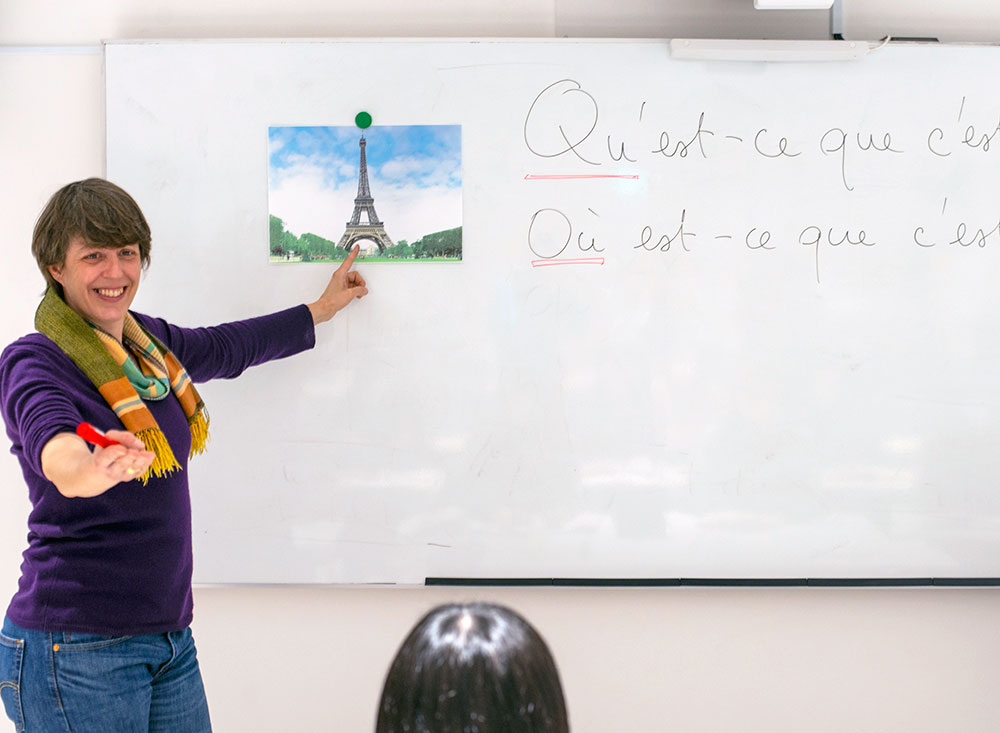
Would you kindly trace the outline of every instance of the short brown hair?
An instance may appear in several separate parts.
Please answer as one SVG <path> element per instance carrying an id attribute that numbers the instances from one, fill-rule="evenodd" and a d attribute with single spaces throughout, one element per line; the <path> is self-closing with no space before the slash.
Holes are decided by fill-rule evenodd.
<path id="1" fill-rule="evenodd" d="M 51 197 L 35 224 L 32 243 L 32 253 L 47 283 L 61 295 L 62 287 L 49 273 L 48 266 L 64 264 L 69 242 L 79 235 L 89 246 L 114 248 L 130 245 L 139 247 L 142 267 L 147 267 L 150 261 L 151 235 L 147 221 L 133 198 L 119 186 L 101 178 L 90 178 L 65 185 Z"/>

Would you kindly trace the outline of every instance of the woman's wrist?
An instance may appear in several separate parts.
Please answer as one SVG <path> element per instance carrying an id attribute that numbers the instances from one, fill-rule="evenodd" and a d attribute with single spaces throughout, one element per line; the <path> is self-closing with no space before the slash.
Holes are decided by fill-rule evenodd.
<path id="1" fill-rule="evenodd" d="M 306 305 L 312 315 L 314 326 L 331 319 L 335 312 L 328 307 L 324 307 L 321 299 Z"/>

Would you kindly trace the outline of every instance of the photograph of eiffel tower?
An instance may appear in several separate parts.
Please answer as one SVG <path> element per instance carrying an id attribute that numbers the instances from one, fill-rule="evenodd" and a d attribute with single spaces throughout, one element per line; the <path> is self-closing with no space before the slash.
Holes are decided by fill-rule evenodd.
<path id="1" fill-rule="evenodd" d="M 456 125 L 373 126 L 363 131 L 354 126 L 304 127 L 269 127 L 268 136 L 269 260 L 276 264 L 340 261 L 356 246 L 360 247 L 359 260 L 395 262 L 459 262 L 462 258 L 462 212 L 461 127 Z"/>
<path id="2" fill-rule="evenodd" d="M 395 245 L 385 231 L 384 224 L 379 219 L 375 211 L 374 202 L 370 189 L 366 158 L 366 141 L 363 134 L 359 140 L 360 154 L 360 160 L 357 196 L 354 201 L 354 208 L 351 220 L 347 222 L 345 231 L 338 242 L 337 246 L 349 251 L 359 240 L 366 240 L 373 241 L 378 247 L 381 253 Z M 366 223 L 360 221 L 362 215 L 366 216 Z"/>

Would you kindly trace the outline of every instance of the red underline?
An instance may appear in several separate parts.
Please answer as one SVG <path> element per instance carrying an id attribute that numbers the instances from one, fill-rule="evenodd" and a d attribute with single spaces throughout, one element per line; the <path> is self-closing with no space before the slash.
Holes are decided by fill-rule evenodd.
<path id="1" fill-rule="evenodd" d="M 589 179 L 629 179 L 636 180 L 640 177 L 638 175 L 612 174 L 555 174 L 551 175 L 533 174 L 526 174 L 524 180 L 566 180 Z"/>
<path id="2" fill-rule="evenodd" d="M 536 260 L 532 260 L 532 267 L 543 267 L 561 265 L 603 265 L 606 260 L 602 257 L 600 258 L 562 259 L 560 260 L 554 259 L 548 260 L 544 259 Z"/>

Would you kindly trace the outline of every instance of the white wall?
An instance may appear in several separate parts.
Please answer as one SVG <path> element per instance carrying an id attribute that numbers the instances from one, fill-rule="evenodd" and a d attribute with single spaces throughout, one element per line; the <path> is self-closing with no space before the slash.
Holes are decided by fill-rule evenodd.
<path id="1" fill-rule="evenodd" d="M 271 730 L 370 731 L 381 680 L 395 648 L 414 620 L 431 604 L 449 599 L 490 599 L 515 605 L 533 620 L 549 641 L 560 664 L 575 731 L 739 731 L 781 733 L 836 731 L 974 732 L 1000 729 L 1000 589 L 475 589 L 268 587 L 197 589 L 195 628 L 216 728 L 221 733 Z M 34 278 L 43 285 L 28 251 L 33 220 L 49 195 L 63 183 L 104 172 L 101 59 L 97 51 L 24 48 L 72 44 L 92 46 L 103 38 L 286 36 L 615 36 L 824 37 L 829 27 L 824 13 L 752 12 L 752 0 L 372 0 L 362 3 L 305 0 L 173 0 L 82 2 L 75 0 L 0 0 L 0 214 L 3 282 Z M 953 41 L 1000 41 L 1000 8 L 990 0 L 952 0 L 948 3 L 910 0 L 847 0 L 845 23 L 847 37 L 934 36 Z M 28 504 L 14 459 L 0 455 L 0 587 L 3 598 L 15 588 Z M 0 290 L 0 344 L 29 331 L 36 302 L 13 302 Z"/>

